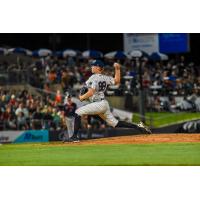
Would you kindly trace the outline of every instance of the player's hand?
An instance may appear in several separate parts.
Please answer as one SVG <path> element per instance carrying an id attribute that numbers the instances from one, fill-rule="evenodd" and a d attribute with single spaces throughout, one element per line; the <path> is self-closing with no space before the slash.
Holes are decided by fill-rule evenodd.
<path id="1" fill-rule="evenodd" d="M 119 70 L 121 66 L 119 63 L 114 63 L 113 65 L 116 70 Z"/>
<path id="2" fill-rule="evenodd" d="M 84 100 L 82 96 L 79 96 L 79 100 L 82 101 Z"/>

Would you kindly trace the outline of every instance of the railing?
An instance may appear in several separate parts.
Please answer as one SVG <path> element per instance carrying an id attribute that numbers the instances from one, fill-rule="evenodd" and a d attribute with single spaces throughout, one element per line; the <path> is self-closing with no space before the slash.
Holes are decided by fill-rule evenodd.
<path id="1" fill-rule="evenodd" d="M 67 125 L 65 121 L 66 119 L 54 120 L 34 119 L 26 119 L 23 123 L 19 121 L 15 120 L 1 120 L 0 123 L 0 131 L 9 130 L 43 130 L 41 129 L 50 130 L 67 130 Z M 97 120 L 95 121 L 91 121 L 90 126 L 85 118 L 84 120 L 83 118 L 82 124 L 82 128 L 84 129 L 89 127 L 92 129 L 97 126 Z M 101 124 L 99 120 L 99 128 Z"/>
<path id="2" fill-rule="evenodd" d="M 0 85 L 8 85 L 19 84 L 30 83 L 31 79 L 31 75 L 28 70 L 19 70 L 15 69 L 17 70 L 0 71 Z"/>
<path id="3" fill-rule="evenodd" d="M 5 130 L 31 130 L 29 129 L 37 130 L 46 129 L 51 130 L 49 129 L 54 129 L 56 130 L 60 128 L 64 128 L 64 126 L 59 122 L 57 122 L 53 120 L 46 120 L 40 119 L 42 120 L 36 119 L 28 119 L 23 122 L 22 122 L 15 120 L 6 120 L 0 121 L 0 131 Z"/>

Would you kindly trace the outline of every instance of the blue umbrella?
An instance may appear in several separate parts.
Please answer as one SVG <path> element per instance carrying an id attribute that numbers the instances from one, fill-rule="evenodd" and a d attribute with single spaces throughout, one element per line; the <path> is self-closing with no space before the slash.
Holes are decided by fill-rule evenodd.
<path id="1" fill-rule="evenodd" d="M 0 47 L 0 55 L 6 55 L 7 53 L 7 49 L 3 48 Z"/>
<path id="2" fill-rule="evenodd" d="M 82 55 L 84 58 L 92 58 L 97 59 L 98 58 L 102 58 L 103 56 L 102 52 L 94 50 L 87 50 L 83 52 Z"/>
<path id="3" fill-rule="evenodd" d="M 149 55 L 145 52 L 140 50 L 131 50 L 133 51 L 129 52 L 129 56 L 132 58 L 144 58 L 142 59 L 146 58 L 144 59 L 149 59 Z"/>
<path id="4" fill-rule="evenodd" d="M 8 49 L 8 54 L 20 54 L 30 56 L 32 55 L 32 51 L 29 50 L 24 48 L 18 47 L 16 48 L 14 48 Z"/>
<path id="5" fill-rule="evenodd" d="M 78 55 L 78 51 L 71 49 L 67 49 L 62 51 L 57 51 L 54 53 L 54 57 L 55 56 L 62 58 L 66 58 L 67 56 L 72 57 L 76 57 Z"/>
<path id="6" fill-rule="evenodd" d="M 159 52 L 155 52 L 150 55 L 150 59 L 154 61 L 167 60 L 168 60 L 168 56 L 165 54 Z"/>
<path id="7" fill-rule="evenodd" d="M 73 57 L 77 56 L 77 51 L 76 51 L 72 49 L 67 49 L 63 51 L 62 50 L 62 54 L 64 58 L 68 56 Z"/>
<path id="8" fill-rule="evenodd" d="M 53 54 L 51 50 L 47 49 L 41 49 L 33 51 L 33 54 L 31 54 L 35 57 L 44 57 L 51 56 Z"/>
<path id="9" fill-rule="evenodd" d="M 110 52 L 104 55 L 105 58 L 112 59 L 123 59 L 127 58 L 127 54 L 125 52 L 121 51 L 114 51 Z"/>

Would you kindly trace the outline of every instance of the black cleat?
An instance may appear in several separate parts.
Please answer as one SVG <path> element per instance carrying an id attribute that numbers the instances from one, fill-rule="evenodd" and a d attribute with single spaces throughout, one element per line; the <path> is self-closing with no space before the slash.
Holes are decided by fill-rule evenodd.
<path id="1" fill-rule="evenodd" d="M 75 143 L 80 142 L 79 138 L 76 136 L 72 136 L 69 140 L 69 142 L 74 142 Z"/>
<path id="2" fill-rule="evenodd" d="M 150 129 L 146 126 L 145 126 L 143 122 L 141 122 L 138 124 L 138 128 L 139 127 L 144 130 L 145 130 L 146 133 L 151 134 L 152 133 Z"/>

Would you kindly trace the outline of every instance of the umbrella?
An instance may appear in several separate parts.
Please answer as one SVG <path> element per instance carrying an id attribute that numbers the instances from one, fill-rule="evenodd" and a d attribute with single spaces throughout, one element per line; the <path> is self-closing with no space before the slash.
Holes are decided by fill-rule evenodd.
<path id="1" fill-rule="evenodd" d="M 77 56 L 77 51 L 76 51 L 72 49 L 67 49 L 63 51 L 62 50 L 62 55 L 63 57 L 67 57 L 68 56 L 73 57 Z"/>
<path id="2" fill-rule="evenodd" d="M 164 60 L 168 60 L 168 56 L 165 54 L 163 54 L 159 52 L 155 52 L 150 55 L 150 59 L 154 61 Z"/>
<path id="3" fill-rule="evenodd" d="M 132 58 L 144 58 L 148 59 L 149 57 L 149 56 L 146 52 L 139 50 L 131 50 L 133 51 L 129 52 L 129 56 Z"/>
<path id="4" fill-rule="evenodd" d="M 123 51 L 113 51 L 111 52 L 110 52 L 104 55 L 105 58 L 112 59 L 123 59 L 127 58 L 126 52 L 125 54 Z"/>
<path id="5" fill-rule="evenodd" d="M 8 54 L 20 54 L 30 56 L 32 55 L 32 51 L 29 50 L 24 48 L 18 47 L 16 48 L 14 48 L 8 49 Z"/>
<path id="6" fill-rule="evenodd" d="M 7 53 L 7 49 L 3 48 L 0 47 L 0 55 L 6 55 Z"/>
<path id="7" fill-rule="evenodd" d="M 71 49 L 67 49 L 63 51 L 56 51 L 54 54 L 54 56 L 65 58 L 68 56 L 71 57 L 76 57 L 78 55 L 78 51 Z"/>
<path id="8" fill-rule="evenodd" d="M 103 56 L 102 52 L 94 50 L 87 50 L 83 52 L 82 55 L 84 58 L 94 58 L 95 59 L 103 57 Z"/>
<path id="9" fill-rule="evenodd" d="M 33 54 L 31 54 L 35 57 L 42 57 L 51 56 L 52 55 L 52 51 L 48 49 L 41 49 L 33 51 Z"/>

